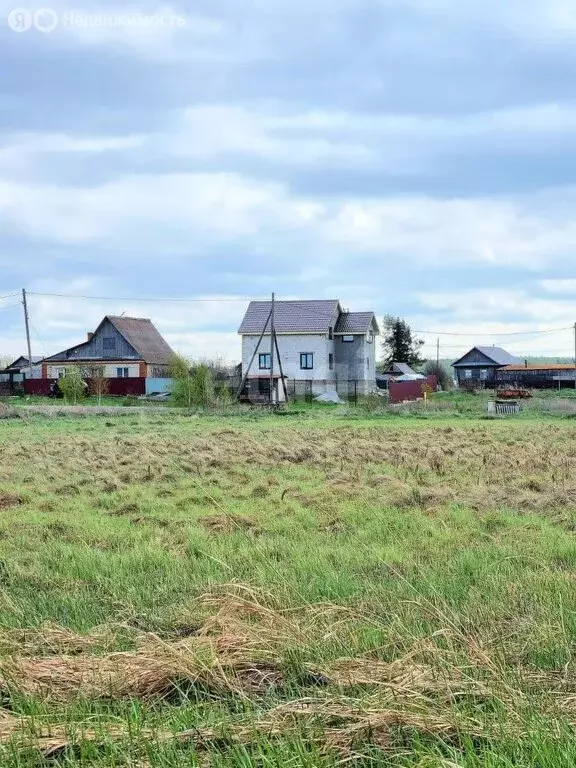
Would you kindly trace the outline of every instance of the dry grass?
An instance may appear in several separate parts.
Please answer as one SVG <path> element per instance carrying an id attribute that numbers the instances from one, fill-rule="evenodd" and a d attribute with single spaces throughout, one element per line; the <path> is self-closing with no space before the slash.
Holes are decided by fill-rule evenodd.
<path id="1" fill-rule="evenodd" d="M 139 731 L 141 743 L 186 746 L 222 757 L 230 746 L 299 741 L 337 759 L 354 763 L 370 744 L 390 756 L 408 755 L 411 742 L 430 737 L 443 746 L 531 738 L 532 717 L 545 722 L 553 738 L 576 722 L 576 670 L 573 663 L 574 530 L 576 459 L 572 426 L 522 424 L 522 429 L 480 422 L 463 427 L 434 424 L 420 429 L 326 424 L 319 428 L 205 429 L 192 423 L 182 434 L 161 425 L 147 432 L 125 420 L 97 428 L 58 427 L 50 439 L 40 440 L 28 424 L 7 424 L 7 428 L 27 428 L 25 439 L 2 442 L 0 506 L 4 509 L 0 579 L 0 686 L 8 711 L 0 717 L 0 742 L 53 755 L 75 744 L 126 744 L 132 737 L 122 715 L 140 706 L 152 721 Z M 126 764 L 146 765 L 144 755 L 131 753 Z M 108 711 L 110 727 L 93 726 Z M 265 765 L 257 759 L 230 765 Z M 217 584 L 235 577 L 243 583 Z M 172 756 L 165 765 L 184 764 Z"/>

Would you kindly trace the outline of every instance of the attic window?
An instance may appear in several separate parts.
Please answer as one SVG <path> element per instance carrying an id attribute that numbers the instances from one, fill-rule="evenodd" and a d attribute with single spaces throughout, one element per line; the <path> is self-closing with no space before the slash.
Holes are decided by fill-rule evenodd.
<path id="1" fill-rule="evenodd" d="M 112 351 L 116 350 L 116 338 L 114 337 L 103 337 L 103 349 L 105 350 Z"/>
<path id="2" fill-rule="evenodd" d="M 343 335 L 342 338 L 342 342 L 354 342 L 354 335 Z"/>

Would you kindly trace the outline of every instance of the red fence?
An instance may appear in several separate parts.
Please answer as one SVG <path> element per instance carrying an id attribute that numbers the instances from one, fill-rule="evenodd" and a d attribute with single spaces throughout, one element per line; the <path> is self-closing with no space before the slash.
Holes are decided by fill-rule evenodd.
<path id="1" fill-rule="evenodd" d="M 412 401 L 422 399 L 425 391 L 437 391 L 437 377 L 432 375 L 420 380 L 401 382 L 395 382 L 391 381 L 389 384 L 389 403 L 395 404 L 407 401 Z"/>
<path id="2" fill-rule="evenodd" d="M 107 379 L 107 395 L 112 396 L 135 396 L 144 395 L 146 390 L 146 379 L 143 377 L 135 377 L 131 378 L 113 378 Z M 56 379 L 27 379 L 24 384 L 24 390 L 27 395 L 42 395 L 47 396 L 51 394 L 51 387 Z M 90 379 L 85 379 L 86 382 L 90 390 Z"/>

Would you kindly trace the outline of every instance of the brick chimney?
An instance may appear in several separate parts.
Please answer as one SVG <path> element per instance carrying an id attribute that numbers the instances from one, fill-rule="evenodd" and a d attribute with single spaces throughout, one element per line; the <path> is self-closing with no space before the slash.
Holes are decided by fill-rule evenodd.
<path id="1" fill-rule="evenodd" d="M 94 332 L 87 332 L 87 340 L 89 343 L 92 339 L 94 335 Z"/>

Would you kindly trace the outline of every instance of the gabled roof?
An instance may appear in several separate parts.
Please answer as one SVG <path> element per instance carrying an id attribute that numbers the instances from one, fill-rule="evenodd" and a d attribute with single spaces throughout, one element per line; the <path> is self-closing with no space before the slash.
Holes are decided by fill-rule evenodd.
<path id="1" fill-rule="evenodd" d="M 20 356 L 3 370 L 7 371 L 14 368 L 20 368 L 29 366 L 29 361 L 27 356 Z M 39 363 L 43 359 L 42 356 L 36 356 L 32 355 L 32 364 L 35 365 Z"/>
<path id="2" fill-rule="evenodd" d="M 390 374 L 411 375 L 416 373 L 407 363 L 397 362 L 392 362 L 388 368 L 384 373 Z"/>
<path id="3" fill-rule="evenodd" d="M 327 333 L 341 310 L 339 300 L 297 300 L 295 301 L 275 301 L 274 314 L 274 325 L 277 333 Z M 248 307 L 243 320 L 238 331 L 239 334 L 257 334 L 261 333 L 267 321 L 271 307 L 271 301 L 251 301 Z"/>
<path id="4" fill-rule="evenodd" d="M 113 316 L 105 316 L 118 331 L 134 348 L 146 363 L 161 365 L 169 364 L 176 354 L 168 344 L 153 324 L 150 319 Z"/>
<path id="5" fill-rule="evenodd" d="M 517 364 L 521 361 L 502 348 L 494 346 L 475 346 L 464 355 L 453 363 L 452 366 L 458 366 L 472 351 L 477 350 L 491 361 L 498 366 L 503 366 L 511 364 Z"/>
<path id="6" fill-rule="evenodd" d="M 156 328 L 149 319 L 114 316 L 105 316 L 94 333 L 97 334 L 104 322 L 110 322 L 147 364 L 164 365 L 169 364 L 175 354 Z M 82 350 L 90 345 L 91 341 L 86 341 L 46 358 L 45 361 L 58 361 L 66 359 L 66 353 L 74 350 L 76 354 L 73 360 L 95 360 L 92 356 L 82 358 Z"/>
<path id="7" fill-rule="evenodd" d="M 358 334 L 366 334 L 372 328 L 375 333 L 379 333 L 379 328 L 373 312 L 343 312 L 340 316 L 334 329 L 335 334 L 351 335 Z"/>

